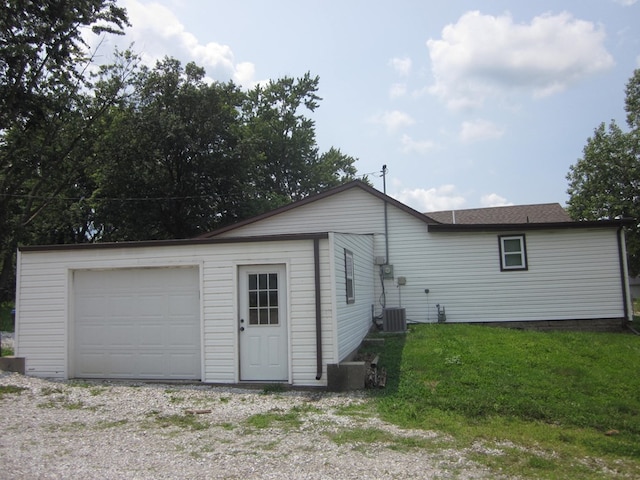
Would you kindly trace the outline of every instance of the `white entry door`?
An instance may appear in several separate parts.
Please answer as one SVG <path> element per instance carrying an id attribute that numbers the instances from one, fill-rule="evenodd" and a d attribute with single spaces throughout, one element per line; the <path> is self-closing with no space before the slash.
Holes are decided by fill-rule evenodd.
<path id="1" fill-rule="evenodd" d="M 284 265 L 265 265 L 263 266 L 244 266 L 239 268 L 239 300 L 240 376 L 242 381 L 288 381 L 288 352 L 286 296 L 286 271 Z"/>

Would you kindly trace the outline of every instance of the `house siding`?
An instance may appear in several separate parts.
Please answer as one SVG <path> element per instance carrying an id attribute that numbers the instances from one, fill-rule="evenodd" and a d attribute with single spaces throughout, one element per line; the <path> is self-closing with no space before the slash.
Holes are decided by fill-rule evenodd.
<path id="1" fill-rule="evenodd" d="M 445 305 L 448 322 L 532 321 L 541 320 L 568 320 L 624 317 L 624 302 L 621 292 L 621 277 L 617 246 L 617 233 L 614 229 L 573 230 L 525 231 L 526 240 L 528 271 L 500 271 L 498 236 L 501 232 L 463 233 L 432 233 L 419 244 L 429 246 L 421 248 L 407 237 L 406 248 L 394 256 L 395 274 L 407 276 L 407 286 L 403 287 L 402 296 L 408 319 L 421 322 L 437 322 L 436 304 Z M 428 287 L 429 295 L 423 292 Z"/>
<path id="2" fill-rule="evenodd" d="M 335 249 L 334 248 L 336 299 L 337 342 L 338 362 L 346 359 L 360 344 L 371 328 L 372 324 L 372 318 L 371 307 L 374 303 L 374 276 L 373 235 L 357 235 L 333 234 Z M 355 299 L 353 303 L 346 303 L 346 285 L 344 253 L 345 249 L 353 253 L 354 263 L 354 287 Z"/>
<path id="3" fill-rule="evenodd" d="M 66 379 L 69 374 L 69 343 L 72 297 L 70 277 L 73 270 L 198 265 L 201 273 L 202 349 L 202 381 L 233 384 L 239 380 L 238 363 L 238 325 L 237 270 L 240 265 L 280 263 L 287 265 L 288 289 L 290 378 L 295 385 L 326 385 L 326 370 L 320 380 L 316 380 L 315 298 L 313 240 L 277 242 L 201 245 L 50 251 L 20 251 L 19 259 L 16 355 L 26 357 L 26 372 L 31 375 Z M 328 293 L 322 295 L 322 345 L 324 366 L 335 357 L 331 297 Z M 333 275 L 328 268 L 321 268 L 320 283 L 321 292 L 331 292 Z M 322 266 L 328 264 L 329 247 L 326 239 L 320 241 L 320 256 Z"/>
<path id="4" fill-rule="evenodd" d="M 408 321 L 437 322 L 436 304 L 444 305 L 448 322 L 480 322 L 623 318 L 625 314 L 622 292 L 617 233 L 616 228 L 559 228 L 544 230 L 473 232 L 429 232 L 427 223 L 390 203 L 388 209 L 388 261 L 394 268 L 394 278 L 381 281 L 378 268 L 373 265 L 375 315 L 382 315 L 382 307 L 401 307 L 406 309 Z M 383 200 L 359 188 L 354 188 L 224 233 L 229 236 L 243 236 L 324 231 L 372 235 L 374 256 L 385 257 L 386 250 Z M 500 271 L 498 234 L 524 233 L 526 238 L 528 271 Z M 400 276 L 406 277 L 406 285 L 399 286 L 396 279 Z M 340 305 L 340 290 L 337 301 Z"/>
<path id="5" fill-rule="evenodd" d="M 358 188 L 354 188 L 323 199 L 321 201 L 309 203 L 257 222 L 246 225 L 220 234 L 220 238 L 252 236 L 325 232 L 338 232 L 358 234 L 384 233 L 384 201 Z"/>

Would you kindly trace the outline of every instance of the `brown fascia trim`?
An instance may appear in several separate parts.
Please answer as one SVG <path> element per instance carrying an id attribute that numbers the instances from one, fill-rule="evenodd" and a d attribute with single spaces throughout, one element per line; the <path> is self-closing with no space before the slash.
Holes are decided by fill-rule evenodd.
<path id="1" fill-rule="evenodd" d="M 259 236 L 245 237 L 236 237 L 214 238 L 209 239 L 203 238 L 180 239 L 174 240 L 154 240 L 146 241 L 91 243 L 75 244 L 35 245 L 27 245 L 18 247 L 19 252 L 36 252 L 78 250 L 110 249 L 184 246 L 225 244 L 236 243 L 256 243 L 263 242 L 316 240 L 327 239 L 330 235 L 326 232 L 319 233 L 293 234 Z"/>
<path id="2" fill-rule="evenodd" d="M 440 232 L 474 232 L 517 231 L 548 230 L 575 229 L 602 228 L 616 228 L 627 227 L 635 224 L 635 220 L 628 218 L 627 219 L 592 221 L 551 222 L 545 223 L 520 223 L 498 224 L 428 224 L 428 230 L 435 233 Z"/>
<path id="3" fill-rule="evenodd" d="M 219 235 L 250 224 L 275 216 L 288 211 L 343 192 L 353 188 L 359 188 L 372 195 L 402 210 L 428 224 L 439 224 L 436 220 L 432 219 L 426 215 L 415 210 L 359 180 L 354 181 L 335 187 L 315 195 L 312 195 L 300 200 L 262 214 L 207 233 L 203 234 L 195 238 L 212 238 Z"/>

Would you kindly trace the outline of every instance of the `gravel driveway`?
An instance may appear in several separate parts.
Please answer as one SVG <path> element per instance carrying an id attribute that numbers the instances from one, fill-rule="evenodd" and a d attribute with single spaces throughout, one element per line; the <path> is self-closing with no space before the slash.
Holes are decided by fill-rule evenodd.
<path id="1" fill-rule="evenodd" d="M 173 385 L 95 382 L 59 382 L 0 372 L 0 391 L 9 386 L 25 388 L 20 392 L 0 394 L 0 479 L 231 479 L 274 478 L 283 479 L 496 478 L 492 474 L 466 458 L 473 452 L 447 449 L 445 439 L 432 432 L 401 430 L 378 419 L 371 409 L 363 393 L 338 394 L 321 391 L 285 391 L 266 394 L 262 391 L 202 385 Z"/>

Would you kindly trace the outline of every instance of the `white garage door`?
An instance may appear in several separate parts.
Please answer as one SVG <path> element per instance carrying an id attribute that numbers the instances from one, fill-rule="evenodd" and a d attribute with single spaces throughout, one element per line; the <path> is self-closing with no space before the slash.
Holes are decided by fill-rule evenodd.
<path id="1" fill-rule="evenodd" d="M 141 268 L 74 272 L 74 318 L 71 357 L 72 376 L 79 378 L 184 379 L 200 379 L 200 332 L 199 279 L 198 268 Z"/>

